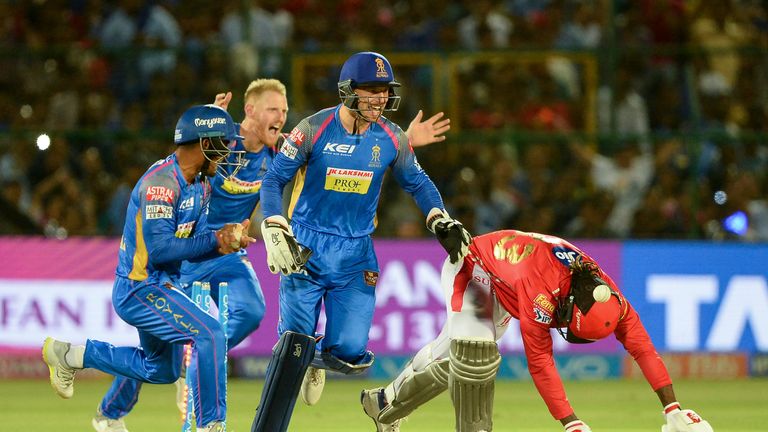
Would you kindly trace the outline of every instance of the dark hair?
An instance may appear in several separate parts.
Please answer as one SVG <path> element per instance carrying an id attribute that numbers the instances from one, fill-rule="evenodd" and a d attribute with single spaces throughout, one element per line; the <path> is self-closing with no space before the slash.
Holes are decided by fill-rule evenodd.
<path id="1" fill-rule="evenodd" d="M 599 277 L 600 269 L 596 263 L 589 261 L 584 261 L 582 256 L 578 256 L 569 266 L 571 273 L 570 293 L 574 298 L 574 302 L 583 313 L 587 314 L 589 310 L 595 302 L 593 295 L 593 291 L 596 286 L 602 284 L 607 284 L 604 280 Z"/>

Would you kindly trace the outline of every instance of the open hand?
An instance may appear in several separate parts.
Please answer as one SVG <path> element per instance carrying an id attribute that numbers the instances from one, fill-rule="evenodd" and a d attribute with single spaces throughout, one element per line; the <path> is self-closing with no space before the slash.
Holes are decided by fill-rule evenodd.
<path id="1" fill-rule="evenodd" d="M 425 121 L 421 121 L 424 111 L 420 110 L 411 122 L 406 133 L 410 140 L 412 147 L 419 147 L 428 145 L 437 142 L 443 142 L 446 138 L 444 134 L 450 130 L 450 119 L 447 118 L 443 119 L 445 113 L 441 112 L 434 115 Z"/>

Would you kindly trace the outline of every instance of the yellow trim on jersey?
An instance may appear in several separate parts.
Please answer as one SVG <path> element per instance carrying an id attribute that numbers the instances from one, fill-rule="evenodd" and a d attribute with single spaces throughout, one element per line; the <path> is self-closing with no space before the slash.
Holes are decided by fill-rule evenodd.
<path id="1" fill-rule="evenodd" d="M 148 257 L 148 252 L 144 241 L 143 234 L 142 213 L 140 209 L 136 214 L 136 218 L 135 222 L 136 228 L 136 249 L 134 253 L 132 270 L 129 274 L 129 278 L 133 280 L 140 281 L 146 280 L 148 277 L 147 269 Z"/>
<path id="2" fill-rule="evenodd" d="M 290 219 L 301 192 L 304 186 L 306 175 L 306 166 L 304 166 L 299 169 L 295 175 L 295 180 L 291 196 L 290 202 L 288 210 L 288 218 Z"/>

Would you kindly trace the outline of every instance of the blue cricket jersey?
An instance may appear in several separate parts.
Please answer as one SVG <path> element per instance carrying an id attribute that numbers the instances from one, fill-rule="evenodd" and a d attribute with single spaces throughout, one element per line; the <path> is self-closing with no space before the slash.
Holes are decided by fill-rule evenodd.
<path id="1" fill-rule="evenodd" d="M 225 179 L 218 175 L 211 179 L 212 194 L 207 221 L 209 229 L 217 230 L 227 223 L 241 222 L 245 219 L 249 219 L 259 200 L 262 179 L 270 166 L 275 155 L 274 150 L 265 145 L 259 152 L 245 152 L 242 168 L 233 176 L 229 176 Z M 243 144 L 238 139 L 233 150 L 240 151 L 245 150 Z M 232 171 L 232 166 L 224 166 L 230 175 Z M 237 157 L 233 154 L 227 157 L 231 159 Z"/>
<path id="2" fill-rule="evenodd" d="M 362 134 L 350 134 L 344 128 L 339 117 L 340 105 L 320 111 L 301 121 L 288 136 L 264 178 L 261 189 L 262 206 L 265 217 L 282 213 L 282 189 L 296 175 L 296 179 L 289 212 L 292 222 L 320 232 L 347 237 L 360 237 L 370 235 L 375 228 L 374 221 L 385 173 L 389 167 L 399 185 L 414 198 L 425 215 L 433 208 L 443 208 L 442 199 L 434 184 L 419 165 L 407 136 L 396 124 L 382 116 Z"/>
<path id="3" fill-rule="evenodd" d="M 192 183 L 187 183 L 178 164 L 175 153 L 152 165 L 140 179 L 132 191 L 126 214 L 126 220 L 120 245 L 116 275 L 137 281 L 144 281 L 160 283 L 169 282 L 176 285 L 180 271 L 181 261 L 216 252 L 218 244 L 214 232 L 200 228 L 205 223 L 206 209 L 210 195 L 210 186 L 202 175 L 198 175 Z"/>

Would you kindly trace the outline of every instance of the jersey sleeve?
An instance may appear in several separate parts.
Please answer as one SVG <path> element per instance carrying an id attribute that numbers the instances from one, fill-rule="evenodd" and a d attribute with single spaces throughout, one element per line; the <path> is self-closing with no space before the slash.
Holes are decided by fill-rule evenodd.
<path id="1" fill-rule="evenodd" d="M 537 301 L 541 296 L 545 296 L 545 291 L 529 287 L 525 292 L 518 296 L 518 311 L 520 322 L 520 328 L 529 371 L 535 385 L 551 414 L 556 419 L 560 419 L 570 415 L 573 411 L 566 394 L 554 360 L 552 337 L 549 330 L 554 308 L 550 311 L 551 301 Z"/>
<path id="2" fill-rule="evenodd" d="M 280 145 L 280 149 L 263 179 L 260 192 L 260 198 L 264 217 L 282 214 L 282 193 L 285 186 L 294 176 L 301 166 L 306 164 L 311 153 L 313 136 L 308 119 L 303 119 L 291 132 Z"/>
<path id="3" fill-rule="evenodd" d="M 396 157 L 391 166 L 395 178 L 399 185 L 408 193 L 413 196 L 417 204 L 425 215 L 433 208 L 444 208 L 443 202 L 439 192 L 433 182 L 419 164 L 417 160 L 412 147 L 406 134 L 400 129 L 396 135 L 398 142 L 398 152 Z"/>
<path id="4" fill-rule="evenodd" d="M 627 310 L 625 316 L 619 323 L 614 333 L 617 339 L 624 347 L 633 358 L 640 368 L 644 376 L 654 391 L 672 383 L 671 379 L 664 363 L 653 345 L 651 340 L 640 319 L 639 315 L 629 303 L 625 299 Z"/>
<path id="5" fill-rule="evenodd" d="M 139 190 L 140 197 L 139 206 L 143 237 L 150 262 L 154 265 L 194 258 L 201 255 L 215 250 L 218 244 L 214 232 L 210 231 L 199 232 L 191 238 L 176 238 L 177 209 L 180 198 L 180 188 L 175 179 L 165 176 L 154 176 L 144 179 Z"/>

